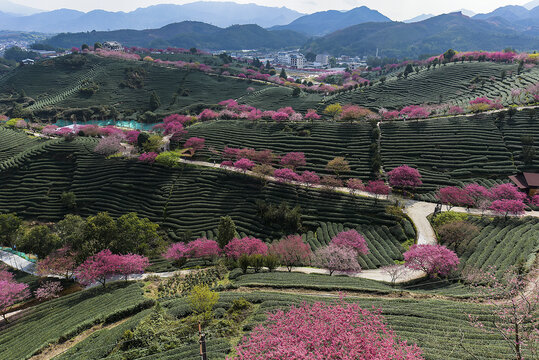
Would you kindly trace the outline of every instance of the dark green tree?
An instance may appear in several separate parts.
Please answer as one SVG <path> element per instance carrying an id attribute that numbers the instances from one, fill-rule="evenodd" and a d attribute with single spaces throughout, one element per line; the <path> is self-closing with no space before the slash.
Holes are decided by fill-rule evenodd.
<path id="1" fill-rule="evenodd" d="M 102 44 L 99 42 L 95 42 L 94 45 L 94 50 L 97 49 L 98 49 L 102 48 Z"/>
<path id="2" fill-rule="evenodd" d="M 224 248 L 236 235 L 236 227 L 234 222 L 230 216 L 225 216 L 220 218 L 220 221 L 218 227 L 218 243 L 221 248 Z"/>
<path id="3" fill-rule="evenodd" d="M 89 46 L 86 44 L 82 44 L 81 49 L 82 50 L 89 50 Z"/>
<path id="4" fill-rule="evenodd" d="M 452 49 L 448 49 L 443 55 L 445 60 L 450 61 L 451 61 L 456 54 L 456 52 Z"/>
<path id="5" fill-rule="evenodd" d="M 61 195 L 61 201 L 63 206 L 68 209 L 71 210 L 75 209 L 77 207 L 76 196 L 74 192 L 63 192 Z"/>
<path id="6" fill-rule="evenodd" d="M 111 251 L 118 254 L 136 253 L 144 255 L 151 255 L 162 252 L 163 245 L 161 236 L 158 233 L 159 225 L 150 221 L 148 218 L 139 218 L 136 213 L 132 212 L 119 217 L 116 222 L 118 236 L 113 241 L 111 245 Z"/>
<path id="7" fill-rule="evenodd" d="M 22 220 L 16 214 L 12 213 L 6 214 L 0 214 L 0 241 L 2 245 L 7 246 L 12 246 L 14 243 L 15 237 L 18 231 L 22 224 Z"/>
<path id="8" fill-rule="evenodd" d="M 191 49 L 189 50 L 191 54 L 197 54 L 198 51 L 196 47 L 191 47 L 193 48 L 189 48 Z"/>
<path id="9" fill-rule="evenodd" d="M 97 253 L 102 250 L 110 248 L 118 236 L 118 229 L 115 220 L 106 212 L 101 212 L 94 216 L 87 218 L 84 228 L 83 241 L 79 248 L 76 243 L 73 248 L 80 251 L 82 259 Z"/>
<path id="10" fill-rule="evenodd" d="M 413 73 L 414 69 L 412 65 L 413 64 L 407 64 L 407 65 L 404 71 L 404 77 L 407 78 L 410 73 Z"/>
<path id="11" fill-rule="evenodd" d="M 265 67 L 267 70 L 271 69 L 271 65 L 269 61 L 270 60 L 267 60 L 265 66 Z"/>
<path id="12" fill-rule="evenodd" d="M 296 87 L 293 89 L 292 96 L 295 97 L 299 97 L 301 93 L 301 92 L 300 88 Z"/>
<path id="13" fill-rule="evenodd" d="M 150 97 L 149 104 L 151 111 L 155 111 L 157 109 L 161 106 L 161 102 L 159 97 L 157 93 L 154 91 L 153 91 Z"/>
<path id="14" fill-rule="evenodd" d="M 279 76 L 280 78 L 287 79 L 287 75 L 285 70 L 286 69 L 282 68 Z"/>
<path id="15" fill-rule="evenodd" d="M 34 254 L 38 256 L 38 258 L 43 258 L 53 251 L 61 247 L 61 241 L 58 235 L 52 233 L 48 226 L 42 225 L 33 227 L 29 230 L 21 237 L 17 241 L 17 248 L 24 252 Z"/>
<path id="16" fill-rule="evenodd" d="M 62 245 L 67 245 L 73 248 L 80 248 L 80 247 L 84 240 L 84 230 L 86 222 L 83 218 L 77 215 L 68 214 L 64 218 L 55 225 L 55 231 L 62 241 Z"/>
<path id="17" fill-rule="evenodd" d="M 310 62 L 314 62 L 316 59 L 316 54 L 312 52 L 308 52 L 305 56 L 306 60 Z"/>

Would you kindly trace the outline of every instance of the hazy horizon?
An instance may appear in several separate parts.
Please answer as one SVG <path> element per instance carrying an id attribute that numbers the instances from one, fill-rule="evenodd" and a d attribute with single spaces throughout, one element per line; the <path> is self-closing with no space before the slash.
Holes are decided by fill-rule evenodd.
<path id="1" fill-rule="evenodd" d="M 239 0 L 234 1 L 224 0 L 211 0 L 218 1 L 234 2 L 244 4 L 254 3 L 258 5 L 274 7 L 285 7 L 303 13 L 310 13 L 328 10 L 347 10 L 364 5 L 378 11 L 394 20 L 406 20 L 422 14 L 432 14 L 436 15 L 456 11 L 463 8 L 478 13 L 484 13 L 492 11 L 499 7 L 507 5 L 524 5 L 530 1 L 514 0 L 478 0 L 473 2 L 462 0 L 441 3 L 428 0 L 402 0 L 395 4 L 396 0 L 368 0 L 364 1 L 348 0 L 333 0 L 330 7 L 326 1 L 308 0 Z M 141 7 L 162 4 L 185 4 L 195 2 L 191 0 L 95 0 L 91 2 L 84 0 L 13 0 L 12 3 L 31 7 L 47 11 L 64 8 L 72 9 L 86 12 L 94 10 L 121 11 L 129 12 Z"/>

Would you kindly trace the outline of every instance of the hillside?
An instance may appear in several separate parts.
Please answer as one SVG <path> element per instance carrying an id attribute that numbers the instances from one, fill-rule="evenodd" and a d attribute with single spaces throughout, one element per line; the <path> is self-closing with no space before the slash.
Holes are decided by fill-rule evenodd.
<path id="1" fill-rule="evenodd" d="M 98 31 L 74 33 L 64 33 L 54 36 L 45 42 L 56 47 L 70 48 L 74 46 L 80 47 L 83 43 L 90 44 L 107 41 L 117 41 L 126 46 L 136 46 L 150 48 L 159 48 L 174 47 L 189 48 L 194 47 L 209 50 L 225 49 L 282 48 L 300 46 L 307 40 L 306 36 L 293 31 L 286 30 L 268 31 L 257 25 L 235 25 L 225 28 L 221 28 L 201 22 L 187 21 L 183 22 L 170 24 L 158 29 L 137 30 Z"/>
<path id="2" fill-rule="evenodd" d="M 161 100 L 161 106 L 154 111 L 161 113 L 179 111 L 190 106 L 202 106 L 216 103 L 226 99 L 239 97 L 247 94 L 248 86 L 258 90 L 272 86 L 259 83 L 251 83 L 246 80 L 211 75 L 201 72 L 154 65 L 146 62 L 136 62 L 99 57 L 87 54 L 68 56 L 41 62 L 33 66 L 20 67 L 0 79 L 0 96 L 7 99 L 15 92 L 24 90 L 27 96 L 35 101 L 30 108 L 37 115 L 47 118 L 68 118 L 73 115 L 80 120 L 89 119 L 94 114 L 98 119 L 109 115 L 109 111 L 114 108 L 116 112 L 125 115 L 141 115 L 150 109 L 149 100 L 154 90 Z M 80 87 L 96 86 L 93 94 L 81 93 Z M 4 102 L 4 111 L 13 104 Z M 204 62 L 208 58 L 200 57 Z"/>
<path id="3" fill-rule="evenodd" d="M 498 50 L 511 46 L 522 51 L 539 49 L 539 37 L 525 35 L 508 27 L 502 26 L 481 20 L 475 20 L 458 13 L 437 16 L 423 21 L 408 24 L 399 22 L 383 23 L 371 23 L 356 25 L 308 42 L 301 50 L 308 52 L 321 53 L 326 52 L 336 56 L 344 54 L 351 55 L 373 55 L 378 48 L 380 56 L 403 58 L 408 57 L 416 58 L 424 54 L 439 54 L 451 48 L 467 51 L 479 49 L 486 50 Z"/>
<path id="4" fill-rule="evenodd" d="M 306 34 L 312 36 L 322 36 L 347 27 L 363 23 L 372 22 L 392 22 L 389 18 L 380 13 L 365 6 L 361 6 L 347 11 L 339 11 L 333 10 L 318 12 L 300 17 L 287 25 L 275 26 L 270 30 L 290 30 Z"/>
<path id="5" fill-rule="evenodd" d="M 113 12 L 101 10 L 94 10 L 87 13 L 75 10 L 65 9 L 43 12 L 26 16 L 4 14 L 0 29 L 11 30 L 37 31 L 49 33 L 90 31 L 97 30 L 138 29 L 138 30 L 161 27 L 171 23 L 186 21 L 203 21 L 217 26 L 226 27 L 236 24 L 257 24 L 263 27 L 286 24 L 303 15 L 285 7 L 271 7 L 252 4 L 240 4 L 229 2 L 198 1 L 182 5 L 163 4 L 140 8 L 130 12 Z"/>

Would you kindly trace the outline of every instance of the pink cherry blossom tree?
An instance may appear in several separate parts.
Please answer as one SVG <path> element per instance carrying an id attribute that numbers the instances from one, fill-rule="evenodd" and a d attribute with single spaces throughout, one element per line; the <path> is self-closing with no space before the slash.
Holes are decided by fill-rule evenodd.
<path id="1" fill-rule="evenodd" d="M 188 248 L 188 257 L 193 258 L 200 258 L 208 260 L 213 259 L 221 254 L 221 249 L 216 241 L 207 239 L 208 238 L 203 237 L 190 242 L 187 244 Z"/>
<path id="2" fill-rule="evenodd" d="M 0 313 L 3 317 L 7 324 L 8 321 L 6 315 L 8 311 L 13 305 L 26 299 L 30 296 L 30 292 L 27 284 L 22 283 L 18 283 L 12 280 L 0 280 Z"/>
<path id="3" fill-rule="evenodd" d="M 282 166 L 295 170 L 298 167 L 304 166 L 306 165 L 306 161 L 305 156 L 303 152 L 292 152 L 288 153 L 282 157 L 280 162 Z"/>
<path id="4" fill-rule="evenodd" d="M 336 271 L 352 274 L 360 272 L 361 268 L 357 259 L 357 254 L 355 250 L 349 247 L 345 247 L 337 245 L 332 242 L 328 246 L 318 249 L 314 254 L 314 263 L 316 267 L 326 269 L 330 272 L 330 276 Z"/>
<path id="5" fill-rule="evenodd" d="M 192 137 L 188 139 L 187 139 L 185 143 L 184 144 L 184 148 L 189 148 L 192 156 L 193 155 L 194 155 L 196 151 L 202 150 L 204 148 L 205 144 L 205 138 Z"/>
<path id="6" fill-rule="evenodd" d="M 46 257 L 38 262 L 37 267 L 38 274 L 41 276 L 55 275 L 56 276 L 62 276 L 69 280 L 73 276 L 77 265 L 75 260 L 78 254 L 69 247 L 64 247 L 54 251 Z"/>
<path id="7" fill-rule="evenodd" d="M 287 267 L 289 273 L 292 269 L 292 267 L 302 265 L 308 263 L 310 260 L 312 253 L 310 246 L 302 241 L 302 237 L 298 235 L 290 235 L 272 244 L 269 251 L 272 254 L 277 256 L 281 264 Z"/>
<path id="8" fill-rule="evenodd" d="M 217 119 L 218 115 L 219 114 L 210 109 L 205 109 L 198 115 L 198 119 L 201 121 L 205 121 Z"/>
<path id="9" fill-rule="evenodd" d="M 355 230 L 351 230 L 339 232 L 335 237 L 333 237 L 330 244 L 336 246 L 345 248 L 349 248 L 356 252 L 357 255 L 364 255 L 370 252 L 369 251 L 365 238 Z"/>
<path id="10" fill-rule="evenodd" d="M 274 175 L 273 175 L 277 180 L 285 182 L 296 181 L 300 181 L 301 177 L 296 173 L 292 170 L 287 168 L 283 168 L 281 169 L 277 169 L 274 171 Z"/>
<path id="11" fill-rule="evenodd" d="M 316 185 L 320 183 L 320 177 L 314 172 L 309 171 L 304 171 L 301 175 L 300 177 L 300 181 L 304 183 L 308 186 Z"/>
<path id="12" fill-rule="evenodd" d="M 525 213 L 526 206 L 522 200 L 509 200 L 506 199 L 502 200 L 497 200 L 493 201 L 489 208 L 491 210 L 500 215 L 503 215 L 506 219 L 508 215 L 520 215 Z"/>
<path id="13" fill-rule="evenodd" d="M 379 196 L 387 195 L 390 193 L 391 189 L 388 185 L 386 185 L 384 181 L 380 180 L 374 180 L 368 182 L 364 190 L 375 195 L 376 200 L 378 200 Z"/>
<path id="14" fill-rule="evenodd" d="M 469 206 L 474 204 L 473 200 L 466 190 L 454 186 L 450 186 L 439 189 L 437 196 L 441 203 L 446 205 L 449 211 L 453 206 Z"/>
<path id="15" fill-rule="evenodd" d="M 407 165 L 404 165 L 397 167 L 388 172 L 390 186 L 397 188 L 406 189 L 408 188 L 412 190 L 421 185 L 422 185 L 421 176 L 418 170 Z"/>
<path id="16" fill-rule="evenodd" d="M 188 258 L 190 249 L 189 248 L 186 243 L 181 242 L 177 242 L 179 243 L 174 243 L 169 246 L 164 254 L 162 254 L 163 257 L 169 260 L 178 261 Z"/>
<path id="17" fill-rule="evenodd" d="M 245 173 L 247 170 L 251 170 L 255 165 L 255 163 L 254 162 L 250 160 L 245 158 L 241 158 L 233 164 L 234 167 L 241 170 Z"/>
<path id="18" fill-rule="evenodd" d="M 47 300 L 59 297 L 59 293 L 63 290 L 63 288 L 60 282 L 56 281 L 46 281 L 35 291 L 35 295 L 38 300 L 41 301 Z"/>
<path id="19" fill-rule="evenodd" d="M 315 121 L 313 120 L 318 120 L 322 117 L 321 116 L 317 114 L 316 110 L 310 109 L 308 109 L 307 112 L 304 117 L 306 120 Z"/>
<path id="20" fill-rule="evenodd" d="M 489 190 L 485 187 L 477 184 L 472 183 L 465 186 L 464 189 L 465 191 L 471 199 L 473 203 L 474 206 L 479 207 L 480 203 L 485 200 L 489 200 L 491 198 L 491 194 Z"/>
<path id="21" fill-rule="evenodd" d="M 128 254 L 124 255 L 117 255 L 117 274 L 123 277 L 127 281 L 129 275 L 136 274 L 140 274 L 144 273 L 145 269 L 150 265 L 148 258 L 144 256 L 136 254 Z"/>
<path id="22" fill-rule="evenodd" d="M 519 191 L 517 187 L 510 183 L 504 183 L 506 184 L 501 184 L 494 187 L 490 189 L 491 196 L 493 200 L 517 200 L 524 201 L 527 197 L 525 193 Z"/>
<path id="23" fill-rule="evenodd" d="M 365 190 L 365 186 L 361 180 L 359 179 L 353 178 L 351 178 L 347 180 L 346 185 L 348 189 L 350 189 L 351 192 L 354 196 L 358 191 L 362 191 Z"/>
<path id="24" fill-rule="evenodd" d="M 412 245 L 410 249 L 403 254 L 405 262 L 405 266 L 411 269 L 423 271 L 432 277 L 442 276 L 446 276 L 457 269 L 459 264 L 459 260 L 456 253 L 441 245 Z"/>
<path id="25" fill-rule="evenodd" d="M 338 359 L 362 359 L 366 360 L 385 359 L 397 359 L 416 360 L 423 359 L 420 348 L 399 339 L 386 324 L 380 309 L 366 310 L 361 308 L 356 304 L 342 301 L 336 304 L 329 304 L 318 302 L 312 304 L 304 303 L 298 307 L 292 306 L 288 311 L 278 310 L 273 313 L 268 314 L 266 322 L 258 326 L 236 346 L 237 360 L 270 359 L 317 360 Z"/>
<path id="26" fill-rule="evenodd" d="M 224 251 L 227 256 L 236 260 L 243 254 L 248 255 L 253 255 L 258 254 L 263 255 L 267 255 L 268 251 L 268 247 L 266 243 L 259 239 L 252 237 L 245 237 L 243 238 L 234 238 L 224 247 Z"/>
<path id="27" fill-rule="evenodd" d="M 143 153 L 138 157 L 138 161 L 147 163 L 149 164 L 153 164 L 158 155 L 157 153 L 153 152 L 149 152 L 147 153 Z"/>
<path id="28" fill-rule="evenodd" d="M 79 265 L 75 271 L 75 278 L 82 284 L 86 286 L 96 282 L 101 283 L 105 288 L 107 280 L 117 275 L 118 259 L 110 250 L 106 249 L 88 258 L 80 265 Z"/>

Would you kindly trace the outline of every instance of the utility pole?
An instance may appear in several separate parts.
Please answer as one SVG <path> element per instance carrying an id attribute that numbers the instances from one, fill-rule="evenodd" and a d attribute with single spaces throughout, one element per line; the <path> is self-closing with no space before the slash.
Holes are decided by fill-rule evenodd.
<path id="1" fill-rule="evenodd" d="M 206 348 L 205 335 L 206 334 L 202 333 L 201 323 L 199 321 L 199 334 L 200 340 L 199 338 L 200 348 L 200 352 L 201 360 L 209 360 L 207 359 Z"/>

